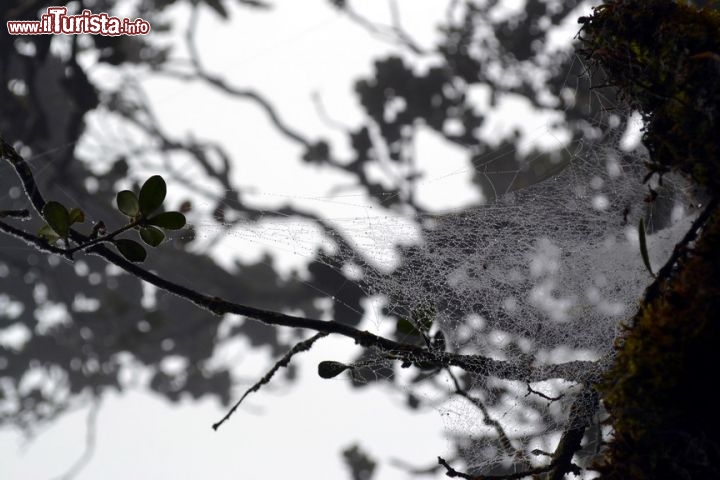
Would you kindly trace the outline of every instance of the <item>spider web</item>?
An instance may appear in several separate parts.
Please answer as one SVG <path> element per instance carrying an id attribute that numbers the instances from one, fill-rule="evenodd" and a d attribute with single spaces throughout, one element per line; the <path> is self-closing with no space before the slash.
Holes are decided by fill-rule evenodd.
<path id="1" fill-rule="evenodd" d="M 642 262 L 637 239 L 637 221 L 644 216 L 653 230 L 648 241 L 652 264 L 660 266 L 684 232 L 685 223 L 655 222 L 656 207 L 643 202 L 648 191 L 643 185 L 645 151 L 628 145 L 628 132 L 618 128 L 619 118 L 631 117 L 632 111 L 619 111 L 591 120 L 584 139 L 569 142 L 556 139 L 557 128 L 548 124 L 528 140 L 553 145 L 552 152 L 538 150 L 517 159 L 513 168 L 507 168 L 507 153 L 503 150 L 443 175 L 423 178 L 419 182 L 441 184 L 458 175 L 479 177 L 485 203 L 453 211 L 411 212 L 386 208 L 383 202 L 370 202 L 365 192 L 303 196 L 263 190 L 219 192 L 219 198 L 241 193 L 246 201 L 276 203 L 279 199 L 310 207 L 311 212 L 340 211 L 340 215 L 319 214 L 328 229 L 311 220 L 280 215 L 270 210 L 259 220 L 222 223 L 207 221 L 218 202 L 193 201 L 198 249 L 222 252 L 215 257 L 231 269 L 240 252 L 255 251 L 255 261 L 268 251 L 278 260 L 270 267 L 285 273 L 303 270 L 311 261 L 320 261 L 342 273 L 347 282 L 323 294 L 340 303 L 345 284 L 357 284 L 366 294 L 365 319 L 382 335 L 395 334 L 399 318 L 415 321 L 413 312 L 424 309 L 433 311 L 430 336 L 442 331 L 449 351 L 504 360 L 523 372 L 528 364 L 538 366 L 580 360 L 594 361 L 599 374 L 608 362 L 622 321 L 632 315 L 643 290 L 651 279 Z M 462 456 L 468 468 L 483 471 L 519 461 L 542 463 L 544 458 L 527 457 L 532 450 L 552 451 L 567 420 L 569 408 L 581 388 L 575 382 L 559 380 L 532 383 L 488 377 L 485 371 L 464 372 L 463 386 L 478 402 L 447 394 L 456 388 L 448 372 L 441 372 L 431 382 L 419 381 L 423 374 L 388 360 L 385 353 L 369 350 L 361 356 L 351 374 L 357 384 L 387 378 L 408 393 L 441 411 L 450 437 L 464 438 Z M 686 194 L 681 180 L 666 177 L 661 190 L 674 219 L 687 219 Z M 568 82 L 570 95 L 611 106 L 597 90 L 577 95 L 579 87 Z M 539 181 L 531 173 L 540 170 L 552 172 Z M 509 447 L 494 422 L 498 422 L 509 439 Z M 327 317 L 342 321 L 328 309 Z"/>
<path id="2" fill-rule="evenodd" d="M 257 222 L 225 224 L 194 222 L 204 248 L 218 241 L 240 250 L 239 239 L 286 260 L 295 268 L 326 257 L 318 251 L 342 260 L 340 270 L 349 283 L 358 284 L 367 295 L 366 318 L 382 334 L 394 333 L 398 318 L 411 319 L 418 308 L 434 311 L 430 336 L 442 330 L 449 351 L 486 356 L 511 363 L 521 373 L 529 363 L 535 366 L 579 360 L 594 360 L 599 374 L 608 361 L 622 321 L 633 313 L 639 297 L 650 279 L 640 259 L 636 225 L 640 217 L 652 217 L 651 207 L 645 207 L 643 152 L 639 150 L 629 157 L 619 148 L 626 133 L 597 118 L 592 124 L 596 131 L 588 141 L 557 145 L 570 160 L 557 159 L 558 173 L 520 190 L 516 181 L 535 168 L 537 157 L 524 158 L 511 170 L 498 170 L 502 153 L 466 168 L 483 178 L 485 204 L 456 211 L 417 214 L 390 210 L 367 201 L 365 194 L 302 198 L 277 192 L 257 191 L 259 197 L 284 197 L 297 202 L 346 208 L 348 215 L 322 217 L 333 229 L 323 229 L 311 221 L 270 215 Z M 462 376 L 464 387 L 478 402 L 446 394 L 454 389 L 452 378 L 444 371 L 429 382 L 419 381 L 424 373 L 388 360 L 385 353 L 370 350 L 359 359 L 351 373 L 355 383 L 385 378 L 442 413 L 450 437 L 458 439 L 467 468 L 488 472 L 494 468 L 526 462 L 541 464 L 545 459 L 530 455 L 532 450 L 552 451 L 568 418 L 569 408 L 581 388 L 576 383 L 559 379 L 533 383 L 489 377 L 485 371 L 471 371 Z M 659 266 L 684 232 L 682 221 L 664 228 L 658 227 L 649 240 L 652 263 Z M 677 205 L 686 203 L 681 181 L 665 178 L 664 195 Z M 425 178 L 424 182 L 438 182 L 467 172 L 453 171 L 444 177 Z M 341 297 L 342 284 L 336 290 L 324 292 L 335 301 Z M 685 219 L 687 212 L 679 207 L 674 216 Z M 594 100 L 605 103 L 598 93 L 590 92 Z M 498 423 L 510 442 L 504 441 Z M 334 260 L 326 265 L 339 269 Z M 629 116 L 631 112 L 618 112 L 618 116 Z"/>
<path id="3" fill-rule="evenodd" d="M 359 196 L 326 196 L 302 199 L 361 209 L 362 215 L 326 217 L 333 230 L 324 230 L 305 220 L 268 218 L 255 223 L 220 226 L 222 238 L 234 242 L 241 240 L 303 259 L 341 258 L 342 267 L 331 261 L 327 265 L 343 272 L 347 282 L 358 284 L 367 295 L 366 316 L 379 333 L 394 333 L 398 319 L 414 320 L 414 312 L 421 308 L 434 312 L 430 336 L 442 330 L 449 351 L 484 356 L 508 362 L 522 372 L 528 364 L 536 366 L 580 360 L 592 361 L 598 375 L 608 365 L 621 322 L 631 316 L 643 291 L 651 279 L 642 262 L 637 239 L 637 222 L 642 216 L 653 222 L 656 207 L 645 202 L 643 149 L 621 149 L 629 134 L 600 119 L 593 125 L 603 138 L 561 146 L 570 159 L 556 174 L 523 189 L 513 190 L 513 183 L 494 175 L 492 161 L 468 167 L 483 175 L 493 191 L 482 193 L 492 201 L 455 212 L 408 214 L 390 211 L 362 202 Z M 548 462 L 530 451 L 552 452 L 568 419 L 569 408 L 582 388 L 574 382 L 560 379 L 537 382 L 493 378 L 483 370 L 463 372 L 464 388 L 476 401 L 447 394 L 455 389 L 450 375 L 443 371 L 431 382 L 421 382 L 423 373 L 388 360 L 386 353 L 367 350 L 350 371 L 355 383 L 392 378 L 404 391 L 441 411 L 450 437 L 462 438 L 462 456 L 470 469 L 486 472 L 513 464 L 538 465 Z M 663 182 L 662 193 L 670 201 L 674 223 L 657 225 L 649 240 L 652 265 L 662 265 L 687 225 L 686 199 L 681 180 L 668 177 Z M 515 179 L 534 168 L 532 157 L 519 162 L 515 170 L 501 172 Z M 201 238 L 210 239 L 218 225 L 198 225 Z M 342 284 L 327 293 L 334 301 L 341 296 Z M 597 422 L 597 416 L 582 421 Z"/>

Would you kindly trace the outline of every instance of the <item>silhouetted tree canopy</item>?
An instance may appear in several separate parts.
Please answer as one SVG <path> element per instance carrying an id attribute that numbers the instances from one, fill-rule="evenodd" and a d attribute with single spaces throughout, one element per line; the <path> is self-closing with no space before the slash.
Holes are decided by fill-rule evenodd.
<path id="1" fill-rule="evenodd" d="M 437 19 L 438 41 L 430 47 L 417 42 L 396 17 L 390 26 L 377 24 L 360 15 L 359 2 L 329 1 L 332 7 L 372 35 L 386 40 L 395 51 L 376 60 L 354 84 L 354 94 L 366 118 L 362 125 L 341 131 L 351 149 L 345 157 L 322 130 L 308 136 L 283 116 L 283 106 L 234 78 L 207 70 L 197 49 L 197 15 L 213 14 L 229 22 L 242 22 L 231 14 L 238 7 L 255 15 L 273 15 L 274 2 L 249 0 L 150 0 L 137 3 L 129 17 L 147 19 L 154 32 L 182 31 L 184 44 L 170 46 L 149 36 L 0 36 L 0 134 L 26 161 L 43 196 L 84 210 L 86 217 L 120 225 L 125 220 L 115 207 L 118 182 L 129 179 L 139 191 L 144 159 L 185 155 L 205 173 L 204 183 L 187 179 L 166 161 L 165 181 L 212 201 L 212 218 L 201 219 L 227 229 L 241 223 L 293 217 L 311 221 L 343 247 L 334 254 L 320 249 L 308 265 L 309 278 L 281 274 L 269 256 L 256 263 L 235 263 L 232 271 L 196 247 L 193 203 L 184 200 L 166 207 L 188 214 L 190 228 L 166 232 L 170 241 L 153 250 L 141 267 L 163 278 L 233 303 L 313 319 L 323 316 L 318 300 L 330 301 L 332 320 L 348 327 L 359 327 L 368 290 L 344 272 L 362 252 L 325 218 L 290 203 L 272 210 L 252 202 L 234 179 L 234 171 L 250 167 L 249 160 L 231 157 L 224 146 L 208 139 L 170 135 L 130 70 L 202 84 L 230 98 L 243 99 L 266 114 L 281 140 L 301 148 L 300 159 L 313 167 L 346 173 L 365 194 L 388 210 L 428 213 L 416 196 L 414 171 L 393 182 L 379 181 L 367 171 L 382 160 L 410 167 L 415 160 L 414 142 L 420 129 L 428 129 L 463 151 L 475 169 L 473 181 L 489 203 L 502 193 L 520 191 L 560 173 L 578 152 L 611 149 L 627 164 L 638 155 L 618 148 L 619 134 L 607 135 L 597 126 L 624 133 L 630 121 L 621 108 L 629 102 L 652 127 L 644 131 L 655 175 L 680 171 L 704 187 L 708 198 L 716 198 L 717 140 L 708 138 L 717 132 L 719 42 L 710 30 L 691 42 L 689 60 L 676 51 L 661 50 L 659 57 L 673 63 L 681 57 L 688 72 L 681 100 L 691 102 L 681 108 L 667 101 L 679 86 L 669 79 L 675 67 L 658 66 L 653 49 L 659 24 L 668 28 L 681 24 L 657 4 L 718 26 L 717 12 L 697 14 L 695 8 L 664 0 L 650 2 L 637 14 L 622 0 L 609 2 L 578 27 L 591 69 L 569 48 L 546 51 L 549 36 L 559 25 L 575 22 L 583 2 L 528 0 L 521 11 L 493 21 L 498 1 L 447 1 L 447 17 Z M 210 362 L 219 341 L 233 337 L 246 338 L 254 348 L 266 347 L 279 359 L 307 334 L 298 328 L 293 338 L 283 340 L 274 326 L 247 320 L 222 329 L 223 317 L 160 288 L 149 292 L 142 279 L 89 254 L 70 261 L 36 250 L 15 236 L 2 234 L 0 238 L 0 330 L 26 337 L 20 346 L 0 346 L 0 426 L 13 425 L 30 430 L 63 414 L 76 403 L 126 388 L 119 373 L 131 363 L 153 371 L 148 388 L 167 399 L 217 397 L 226 407 L 236 402 L 231 366 Z M 666 413 L 675 407 L 626 400 L 639 385 L 651 392 L 665 371 L 653 363 L 637 382 L 595 389 L 591 381 L 566 410 L 585 423 L 568 426 L 556 451 L 548 453 L 548 465 L 534 471 L 524 452 L 532 450 L 533 435 L 511 440 L 487 413 L 508 386 L 476 383 L 467 372 L 455 375 L 448 396 L 461 395 L 480 408 L 486 425 L 495 430 L 494 446 L 498 452 L 511 449 L 516 461 L 465 474 L 451 466 L 472 458 L 470 438 L 456 438 L 454 457 L 428 468 L 406 466 L 411 471 L 474 478 L 480 474 L 512 479 L 518 470 L 559 479 L 597 462 L 599 424 L 584 420 L 595 418 L 604 394 L 611 400 L 610 416 L 623 421 L 619 439 L 609 461 L 650 468 L 627 451 L 636 448 L 658 451 L 656 431 L 672 430 L 690 421 L 684 414 L 667 424 Z M 657 292 L 646 300 L 634 321 L 642 333 L 660 318 L 695 319 L 706 338 L 692 368 L 708 367 L 716 358 L 717 328 L 712 326 L 717 298 L 717 258 L 711 239 L 717 237 L 717 213 L 704 243 L 686 243 L 667 271 L 658 271 Z M 509 95 L 541 110 L 561 112 L 557 125 L 569 132 L 569 140 L 558 150 L 521 150 L 519 133 L 492 143 L 478 135 L 490 112 L 480 110 L 468 92 L 479 85 L 487 89 L 492 110 Z M 437 377 L 452 364 L 445 346 L 462 343 L 458 331 L 420 332 L 415 300 L 396 293 L 386 313 L 415 312 L 387 338 L 422 356 L 412 383 L 437 385 Z M 716 474 L 718 428 L 703 423 L 710 411 L 708 391 L 684 383 L 669 392 L 689 410 L 701 399 L 704 410 L 691 429 L 672 438 L 669 454 L 659 454 L 664 469 L 687 432 L 699 445 L 701 474 L 683 464 L 675 475 Z M 136 151 L 107 147 L 102 174 L 87 164 L 79 147 L 89 134 L 88 118 L 99 110 L 122 119 L 150 141 Z M 10 0 L 0 5 L 2 20 L 33 20 L 50 5 L 113 12 L 119 2 L 96 0 L 50 2 Z M 0 163 L 1 212 L 32 208 L 10 161 Z M 351 378 L 359 388 L 371 381 L 396 382 L 393 366 L 362 363 L 374 356 L 374 339 L 357 359 Z M 636 357 L 665 342 L 677 348 L 676 339 L 651 330 L 647 337 L 659 340 L 649 347 L 633 336 L 606 383 L 614 384 Z M 124 80 L 111 87 L 95 82 L 77 57 L 93 51 L 97 63 L 115 67 Z M 371 479 L 377 463 L 355 445 L 342 453 L 354 479 Z M 660 188 L 655 203 L 634 207 L 654 210 L 652 231 L 670 224 L 671 209 Z M 399 274 L 417 269 L 415 246 L 398 245 Z M 524 406 L 539 413 L 555 400 L 534 393 L 529 384 Z M 22 380 L 38 370 L 57 387 L 21 389 Z M 499 329 L 511 329 L 503 317 L 477 304 L 473 310 Z M 27 221 L 1 220 L 33 234 L 45 223 L 39 214 Z M 637 409 L 653 412 L 651 434 L 636 429 Z M 171 374 L 160 368 L 164 360 L 180 357 L 184 368 Z M 179 6 L 192 11 L 187 25 L 166 12 Z M 603 478 L 629 478 L 622 468 L 605 467 Z M 695 386 L 705 381 L 683 370 L 673 374 Z M 673 324 L 668 335 L 702 335 Z M 407 408 L 419 409 L 422 400 L 408 392 Z M 678 348 L 673 361 L 684 361 L 692 347 Z M 476 231 L 467 242 L 486 243 L 486 232 Z M 493 228 L 518 228 L 512 219 L 502 219 Z M 686 122 L 688 112 L 710 120 Z M 641 35 L 643 52 L 637 53 L 634 35 Z M 629 51 L 638 57 L 637 65 L 625 62 Z M 402 353 L 388 359 L 412 364 Z M 399 103 L 405 106 L 392 116 L 386 113 Z M 281 370 L 292 380 L 293 368 Z M 656 478 L 634 472 L 635 478 Z M 540 413 L 537 423 L 550 421 Z M 434 228 L 420 223 L 422 232 Z"/>

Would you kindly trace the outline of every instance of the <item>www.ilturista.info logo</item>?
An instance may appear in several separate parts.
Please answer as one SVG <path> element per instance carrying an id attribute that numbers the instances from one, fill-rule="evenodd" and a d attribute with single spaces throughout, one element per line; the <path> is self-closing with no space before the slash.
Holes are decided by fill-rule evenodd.
<path id="1" fill-rule="evenodd" d="M 40 21 L 7 21 L 8 33 L 14 35 L 66 34 L 89 34 L 109 36 L 128 35 L 146 35 L 151 31 L 150 23 L 140 18 L 132 20 L 110 16 L 106 13 L 93 14 L 90 10 L 85 9 L 79 15 L 67 15 L 67 7 L 49 7 L 46 14 L 42 14 Z"/>

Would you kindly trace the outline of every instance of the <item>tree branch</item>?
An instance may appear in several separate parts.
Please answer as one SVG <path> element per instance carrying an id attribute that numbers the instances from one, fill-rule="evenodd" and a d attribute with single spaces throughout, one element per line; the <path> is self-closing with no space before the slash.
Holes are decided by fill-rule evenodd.
<path id="1" fill-rule="evenodd" d="M 524 396 L 526 397 L 532 394 L 533 394 L 537 395 L 551 403 L 559 400 L 564 397 L 564 394 L 561 394 L 555 397 L 552 397 L 534 389 L 533 389 L 529 383 L 527 383 L 527 394 Z"/>
<path id="2" fill-rule="evenodd" d="M 523 471 L 509 474 L 493 475 L 481 475 L 475 476 L 455 470 L 448 462 L 441 457 L 438 457 L 438 463 L 444 467 L 445 467 L 447 476 L 453 478 L 457 477 L 469 480 L 518 480 L 530 476 L 545 473 L 549 471 L 553 468 L 553 462 L 545 466 L 538 467 Z"/>
<path id="3" fill-rule="evenodd" d="M 479 355 L 466 355 L 429 350 L 425 347 L 397 342 L 337 321 L 327 321 L 290 315 L 244 305 L 202 293 L 166 279 L 131 262 L 99 243 L 82 251 L 99 256 L 137 277 L 163 290 L 185 299 L 206 310 L 218 315 L 229 313 L 240 315 L 259 321 L 268 325 L 307 329 L 330 334 L 337 334 L 353 339 L 356 343 L 365 347 L 373 347 L 389 353 L 402 360 L 418 366 L 435 365 L 439 368 L 456 366 L 474 374 L 530 382 L 558 378 L 581 382 L 594 370 L 596 362 L 574 361 L 534 368 L 528 365 L 520 365 Z M 0 156 L 14 167 L 36 211 L 41 213 L 46 201 L 38 189 L 30 168 L 19 154 L 0 137 Z M 49 246 L 40 239 L 1 223 L 2 230 L 24 239 L 43 251 L 68 257 L 67 250 Z M 91 238 L 70 228 L 69 237 L 79 244 L 88 243 Z"/>
<path id="4" fill-rule="evenodd" d="M 28 244 L 33 246 L 39 251 L 63 256 L 69 260 L 73 259 L 66 249 L 60 248 L 49 244 L 46 240 L 33 235 L 12 226 L 4 222 L 0 221 L 0 231 L 22 240 Z"/>
<path id="5" fill-rule="evenodd" d="M 494 419 L 490 414 L 483 402 L 478 398 L 471 395 L 461 387 L 459 381 L 449 368 L 446 369 L 455 387 L 455 394 L 461 396 L 471 402 L 474 406 L 480 410 L 483 416 L 483 423 L 492 427 L 497 433 L 499 441 L 505 452 L 518 458 L 524 463 L 529 463 L 523 452 L 515 448 L 500 422 Z"/>
<path id="6" fill-rule="evenodd" d="M 207 72 L 200 60 L 195 39 L 197 28 L 197 23 L 199 15 L 198 4 L 194 3 L 185 37 L 186 42 L 190 56 L 191 63 L 195 70 L 194 74 L 189 75 L 175 74 L 177 78 L 189 80 L 196 79 L 201 79 L 214 86 L 224 92 L 233 96 L 252 100 L 264 110 L 275 127 L 287 137 L 308 148 L 312 146 L 312 142 L 286 124 L 280 117 L 271 103 L 258 93 L 249 89 L 241 89 L 230 85 L 220 77 Z"/>
<path id="7" fill-rule="evenodd" d="M 443 457 L 438 457 L 438 463 L 446 468 L 446 475 L 452 478 L 457 477 L 469 480 L 516 480 L 549 472 L 547 480 L 562 480 L 566 473 L 580 474 L 580 468 L 572 462 L 573 455 L 581 448 L 581 442 L 588 424 L 587 419 L 594 414 L 598 406 L 598 394 L 592 387 L 586 387 L 576 397 L 570 409 L 570 415 L 565 429 L 549 464 L 513 473 L 497 475 L 473 475 L 455 470 Z"/>
<path id="8" fill-rule="evenodd" d="M 580 473 L 579 468 L 571 462 L 574 455 L 581 447 L 581 442 L 589 422 L 589 418 L 595 414 L 599 405 L 599 396 L 596 390 L 591 387 L 585 387 L 577 396 L 571 405 L 569 417 L 566 428 L 562 435 L 557 447 L 554 453 L 552 462 L 553 468 L 549 476 L 548 480 L 562 480 L 566 473 L 572 472 L 577 475 Z"/>
<path id="9" fill-rule="evenodd" d="M 695 240 L 699 231 L 711 215 L 718 205 L 718 197 L 713 197 L 705 208 L 694 221 L 689 229 L 680 242 L 676 244 L 672 254 L 668 260 L 658 272 L 652 284 L 646 289 L 643 303 L 648 304 L 654 300 L 660 294 L 661 284 L 673 274 L 673 268 L 682 256 L 686 254 L 688 245 Z"/>
<path id="10" fill-rule="evenodd" d="M 0 218 L 13 218 L 21 220 L 28 220 L 30 217 L 30 212 L 26 209 L 21 210 L 0 210 Z"/>

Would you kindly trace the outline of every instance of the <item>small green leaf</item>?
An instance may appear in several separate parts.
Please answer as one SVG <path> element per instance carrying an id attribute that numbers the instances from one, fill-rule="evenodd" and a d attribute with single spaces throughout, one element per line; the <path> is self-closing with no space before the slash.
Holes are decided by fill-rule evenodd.
<path id="1" fill-rule="evenodd" d="M 318 372 L 319 376 L 325 379 L 333 378 L 340 374 L 346 370 L 351 367 L 345 364 L 339 362 L 333 361 L 323 361 L 318 364 Z"/>
<path id="2" fill-rule="evenodd" d="M 396 325 L 397 332 L 405 335 L 418 336 L 422 336 L 422 334 L 415 326 L 412 322 L 405 318 L 399 318 Z"/>
<path id="3" fill-rule="evenodd" d="M 73 223 L 83 223 L 85 220 L 85 216 L 84 211 L 78 208 L 72 208 L 69 213 L 70 221 L 71 225 Z"/>
<path id="4" fill-rule="evenodd" d="M 145 260 L 147 256 L 147 253 L 144 247 L 139 243 L 129 239 L 116 239 L 118 240 L 113 240 L 113 242 L 121 254 L 128 260 L 132 262 L 141 262 Z"/>
<path id="5" fill-rule="evenodd" d="M 152 218 L 148 219 L 148 223 L 152 225 L 158 226 L 170 230 L 177 230 L 182 228 L 185 226 L 186 222 L 185 216 L 179 212 L 164 212 L 159 214 Z"/>
<path id="6" fill-rule="evenodd" d="M 138 199 L 134 192 L 127 190 L 119 191 L 116 197 L 118 209 L 124 214 L 129 217 L 133 217 L 137 216 L 140 210 Z"/>
<path id="7" fill-rule="evenodd" d="M 159 229 L 152 226 L 148 226 L 140 229 L 140 236 L 145 243 L 153 247 L 156 247 L 161 244 L 165 237 L 165 234 Z"/>
<path id="8" fill-rule="evenodd" d="M 640 218 L 638 227 L 640 250 L 643 262 L 646 268 L 650 274 L 654 277 L 655 275 L 652 270 L 649 258 L 648 249 L 647 251 L 646 235 L 644 219 Z"/>
<path id="9" fill-rule="evenodd" d="M 162 204 L 166 195 L 166 184 L 163 178 L 159 174 L 151 177 L 145 182 L 141 188 L 139 196 L 139 210 L 145 217 L 157 210 Z"/>
<path id="10" fill-rule="evenodd" d="M 60 238 L 54 230 L 50 226 L 46 224 L 38 230 L 38 237 L 45 239 L 48 243 L 53 244 Z"/>
<path id="11" fill-rule="evenodd" d="M 56 232 L 59 237 L 64 238 L 68 236 L 70 224 L 70 216 L 68 211 L 65 206 L 58 202 L 50 201 L 45 204 L 42 214 L 50 227 Z"/>

